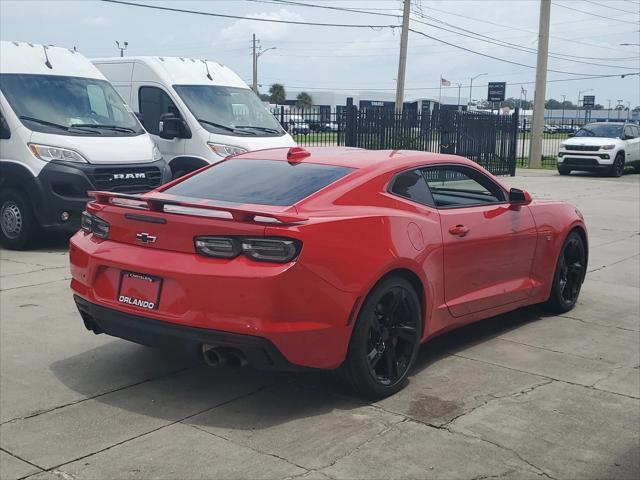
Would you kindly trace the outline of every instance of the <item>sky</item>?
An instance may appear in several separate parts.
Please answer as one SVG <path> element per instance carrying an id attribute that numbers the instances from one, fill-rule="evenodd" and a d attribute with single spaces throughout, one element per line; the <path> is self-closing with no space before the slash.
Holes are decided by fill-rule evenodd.
<path id="1" fill-rule="evenodd" d="M 120 55 L 115 41 L 130 43 L 124 55 L 178 56 L 210 59 L 229 66 L 250 84 L 252 74 L 251 37 L 255 33 L 263 49 L 275 48 L 264 53 L 259 60 L 259 81 L 261 91 L 266 92 L 272 83 L 283 83 L 289 90 L 322 91 L 394 91 L 398 68 L 402 0 L 396 0 L 216 0 L 128 0 L 137 3 L 244 17 L 309 22 L 366 25 L 364 28 L 332 27 L 270 23 L 163 11 L 91 0 L 60 1 L 0 0 L 0 39 L 74 47 L 89 58 Z M 411 28 L 428 36 L 413 32 L 409 33 L 405 99 L 437 98 L 440 77 L 450 80 L 453 88 L 443 90 L 443 95 L 457 97 L 460 82 L 462 99 L 468 99 L 470 77 L 485 73 L 474 81 L 473 99 L 485 99 L 488 81 L 507 81 L 507 96 L 520 97 L 526 89 L 528 99 L 533 98 L 535 70 L 537 41 L 539 0 L 412 0 Z M 640 0 L 553 0 L 551 10 L 549 70 L 546 97 L 576 101 L 580 92 L 596 96 L 596 103 L 640 106 L 640 75 L 620 77 L 624 73 L 640 72 Z M 348 8 L 377 13 L 349 12 L 291 4 L 296 2 L 329 7 Z M 587 79 L 583 76 L 617 75 L 609 78 Z"/>

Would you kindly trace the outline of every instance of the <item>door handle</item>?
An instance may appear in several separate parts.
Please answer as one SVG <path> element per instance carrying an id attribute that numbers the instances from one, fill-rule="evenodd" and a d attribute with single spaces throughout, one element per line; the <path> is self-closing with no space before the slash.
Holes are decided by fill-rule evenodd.
<path id="1" fill-rule="evenodd" d="M 457 225 L 449 229 L 449 233 L 456 236 L 462 237 L 466 236 L 469 231 L 469 228 L 468 228 L 463 225 Z"/>

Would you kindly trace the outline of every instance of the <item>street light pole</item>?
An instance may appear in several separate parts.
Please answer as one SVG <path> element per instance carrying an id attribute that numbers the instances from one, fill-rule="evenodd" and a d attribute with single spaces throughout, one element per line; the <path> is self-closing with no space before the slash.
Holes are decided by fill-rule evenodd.
<path id="1" fill-rule="evenodd" d="M 612 99 L 608 99 L 608 108 L 607 121 L 609 121 L 610 117 L 611 100 Z"/>
<path id="2" fill-rule="evenodd" d="M 259 57 L 268 51 L 276 49 L 278 47 L 272 47 L 262 50 L 259 44 L 259 40 L 256 40 L 255 34 L 253 34 L 252 41 L 253 72 L 252 85 L 253 91 L 257 94 L 259 93 L 258 86 L 258 61 Z"/>
<path id="3" fill-rule="evenodd" d="M 563 100 L 562 105 L 562 125 L 564 125 L 565 106 L 565 103 L 566 95 L 562 95 Z"/>
<path id="4" fill-rule="evenodd" d="M 460 109 L 461 105 L 460 107 L 461 89 L 462 84 L 461 83 L 457 83 L 458 89 L 458 96 L 457 105 L 457 109 Z"/>
<path id="5" fill-rule="evenodd" d="M 589 89 L 585 90 L 579 90 L 576 112 L 576 120 L 580 121 L 580 100 L 583 93 L 587 93 L 592 91 L 595 89 Z M 586 121 L 586 113 L 585 115 L 585 123 Z"/>
<path id="6" fill-rule="evenodd" d="M 550 14 L 551 4 L 551 0 L 540 0 L 540 8 L 537 57 L 533 120 L 530 144 L 529 168 L 540 168 L 542 161 L 542 144 L 544 132 L 544 113 L 548 55 L 549 35 Z"/>
<path id="7" fill-rule="evenodd" d="M 123 46 L 121 48 L 119 41 L 116 41 L 117 47 L 120 51 L 120 57 L 124 57 L 124 52 L 127 48 L 128 46 L 128 42 L 126 41 L 123 42 Z"/>
<path id="8" fill-rule="evenodd" d="M 481 76 L 488 75 L 488 73 L 482 73 L 470 78 L 469 97 L 469 101 L 468 106 L 470 106 L 472 102 L 472 97 L 473 81 Z"/>

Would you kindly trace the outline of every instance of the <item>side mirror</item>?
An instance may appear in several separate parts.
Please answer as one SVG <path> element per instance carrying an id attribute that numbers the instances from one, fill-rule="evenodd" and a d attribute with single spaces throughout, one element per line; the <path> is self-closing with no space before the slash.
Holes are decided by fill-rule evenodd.
<path id="1" fill-rule="evenodd" d="M 181 132 L 182 120 L 181 118 L 172 113 L 166 113 L 161 115 L 159 121 L 159 136 L 164 139 L 169 140 L 180 136 Z"/>
<path id="2" fill-rule="evenodd" d="M 571 132 L 566 135 L 570 138 L 575 136 L 576 135 L 572 132 Z"/>
<path id="3" fill-rule="evenodd" d="M 511 188 L 509 192 L 509 205 L 517 207 L 530 204 L 532 201 L 532 197 L 527 191 L 515 188 Z"/>

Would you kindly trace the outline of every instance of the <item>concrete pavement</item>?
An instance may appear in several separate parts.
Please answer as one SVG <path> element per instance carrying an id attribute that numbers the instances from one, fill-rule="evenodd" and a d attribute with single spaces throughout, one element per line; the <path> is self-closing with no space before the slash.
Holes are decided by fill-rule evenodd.
<path id="1" fill-rule="evenodd" d="M 61 240 L 29 252 L 0 251 L 0 477 L 4 479 L 179 478 L 264 478 L 345 479 L 398 478 L 473 479 L 487 478 L 638 479 L 640 465 L 640 174 L 614 179 L 584 175 L 561 177 L 553 171 L 529 171 L 505 180 L 511 185 L 527 188 L 536 198 L 561 198 L 577 205 L 585 215 L 590 235 L 590 269 L 577 308 L 563 316 L 549 316 L 536 308 L 524 309 L 470 326 L 435 339 L 421 348 L 418 364 L 405 391 L 371 405 L 351 397 L 328 373 L 286 374 L 213 370 L 161 352 L 102 335 L 95 336 L 85 330 L 71 299 L 65 242 Z"/>

